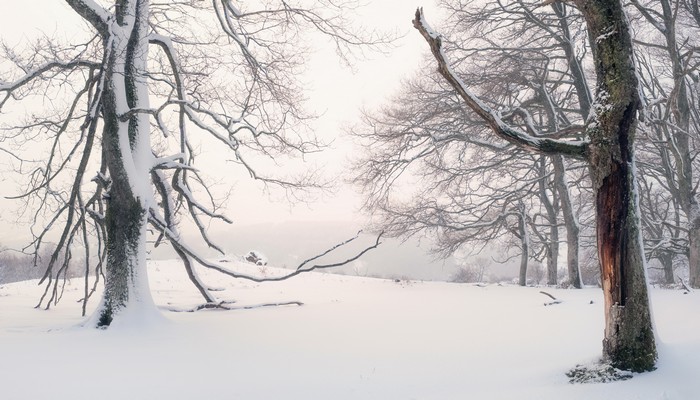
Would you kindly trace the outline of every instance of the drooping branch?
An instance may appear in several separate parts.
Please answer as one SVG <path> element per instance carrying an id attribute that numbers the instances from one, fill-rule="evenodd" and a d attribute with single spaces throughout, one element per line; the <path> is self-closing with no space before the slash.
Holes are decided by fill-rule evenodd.
<path id="1" fill-rule="evenodd" d="M 88 165 L 92 152 L 98 124 L 97 120 L 88 116 L 83 127 L 83 131 L 88 130 L 85 134 L 85 144 L 73 184 L 70 197 L 66 203 L 71 206 L 68 209 L 67 220 L 57 246 L 52 255 L 45 273 L 39 283 L 40 285 L 49 277 L 49 282 L 46 287 L 46 290 L 39 303 L 41 305 L 51 284 L 51 278 L 53 271 L 53 267 L 57 260 L 60 252 L 66 248 L 65 255 L 71 254 L 68 250 L 73 239 L 81 227 L 84 228 L 84 222 L 87 211 L 81 197 L 81 193 L 82 181 Z M 57 287 L 55 286 L 51 297 L 47 303 L 47 308 L 52 300 L 57 301 Z M 101 92 L 97 91 L 95 101 L 99 104 L 95 107 L 99 108 L 101 100 Z M 63 270 L 67 269 L 69 259 L 66 259 L 61 268 Z M 78 214 L 77 222 L 74 222 L 76 211 Z M 98 199 L 93 197 L 92 202 Z M 86 249 L 89 244 L 85 243 Z M 43 231 L 46 233 L 48 228 Z"/>
<path id="2" fill-rule="evenodd" d="M 207 259 L 198 253 L 185 243 L 173 232 L 166 227 L 158 220 L 153 218 L 149 218 L 149 223 L 156 229 L 163 233 L 170 242 L 172 246 L 177 248 L 190 257 L 203 267 L 214 270 L 230 277 L 258 282 L 282 281 L 291 278 L 300 274 L 318 270 L 334 268 L 348 264 L 355 261 L 368 252 L 378 247 L 381 243 L 382 232 L 377 236 L 374 243 L 358 252 L 353 256 L 341 261 L 325 264 L 315 264 L 307 266 L 305 265 L 321 256 L 312 257 L 301 264 L 292 272 L 281 276 L 273 277 L 259 277 L 235 272 Z M 360 236 L 360 231 L 357 235 L 334 246 L 329 250 L 325 251 L 322 255 L 326 255 L 356 240 Z"/>
<path id="3" fill-rule="evenodd" d="M 73 60 L 68 62 L 56 61 L 48 62 L 27 72 L 21 77 L 10 83 L 0 83 L 0 93 L 4 93 L 4 95 L 0 101 L 0 110 L 10 98 L 14 91 L 33 81 L 48 72 L 55 69 L 67 71 L 71 71 L 77 68 L 85 67 L 92 69 L 98 69 L 101 64 L 86 60 Z"/>
<path id="4" fill-rule="evenodd" d="M 486 122 L 496 135 L 507 141 L 530 151 L 543 154 L 564 154 L 581 159 L 585 159 L 588 143 L 580 141 L 565 141 L 559 140 L 533 136 L 521 130 L 506 124 L 499 113 L 491 108 L 468 89 L 466 85 L 451 68 L 445 56 L 442 46 L 442 37 L 436 32 L 432 30 L 425 20 L 422 9 L 418 8 L 413 21 L 414 26 L 422 35 L 430 46 L 432 53 L 438 64 L 438 71 L 457 92 L 469 107 Z"/>

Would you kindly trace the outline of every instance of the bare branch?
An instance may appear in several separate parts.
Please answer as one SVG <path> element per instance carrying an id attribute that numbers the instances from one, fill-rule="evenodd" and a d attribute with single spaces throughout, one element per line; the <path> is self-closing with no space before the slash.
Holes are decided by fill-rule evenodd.
<path id="1" fill-rule="evenodd" d="M 498 112 L 493 110 L 477 97 L 469 91 L 464 83 L 450 67 L 445 57 L 442 47 L 442 37 L 431 29 L 424 18 L 422 9 L 418 8 L 413 21 L 414 26 L 423 36 L 430 46 L 433 55 L 438 63 L 440 74 L 447 80 L 469 107 L 483 119 L 499 137 L 530 151 L 545 154 L 563 154 L 582 159 L 586 157 L 586 142 L 564 141 L 534 137 L 508 125 L 504 122 Z"/>

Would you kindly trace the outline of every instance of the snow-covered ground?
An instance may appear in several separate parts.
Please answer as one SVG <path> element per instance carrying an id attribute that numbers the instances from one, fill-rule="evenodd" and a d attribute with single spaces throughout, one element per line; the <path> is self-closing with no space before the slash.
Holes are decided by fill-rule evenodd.
<path id="1" fill-rule="evenodd" d="M 700 292 L 652 290 L 660 353 L 659 369 L 624 382 L 570 385 L 564 373 L 578 363 L 594 361 L 600 353 L 603 326 L 602 297 L 599 289 L 571 290 L 545 289 L 564 301 L 551 307 L 542 305 L 549 300 L 535 288 L 384 280 L 312 273 L 283 282 L 258 284 L 205 274 L 209 284 L 227 289 L 218 293 L 222 299 L 236 299 L 235 307 L 298 300 L 303 306 L 282 306 L 225 311 L 171 312 L 165 308 L 186 309 L 201 302 L 176 262 L 153 261 L 149 267 L 155 302 L 163 308 L 164 319 L 123 325 L 105 331 L 75 327 L 83 320 L 79 315 L 80 280 L 70 282 L 61 305 L 49 311 L 32 309 L 41 292 L 34 281 L 0 286 L 0 398 L 6 400 L 35 399 L 169 399 L 326 399 L 568 399 L 642 399 L 700 399 Z M 243 268 L 250 272 L 277 273 L 275 269 L 229 263 L 230 267 Z"/>

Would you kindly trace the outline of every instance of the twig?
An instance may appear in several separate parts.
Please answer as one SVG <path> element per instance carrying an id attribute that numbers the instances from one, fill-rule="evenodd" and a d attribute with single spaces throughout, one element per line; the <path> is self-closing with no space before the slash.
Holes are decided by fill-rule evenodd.
<path id="1" fill-rule="evenodd" d="M 540 291 L 539 293 L 540 293 L 547 296 L 553 300 L 554 301 L 544 303 L 544 306 L 546 306 L 558 304 L 562 303 L 562 301 L 549 293 L 544 291 Z"/>
<path id="2" fill-rule="evenodd" d="M 679 275 L 677 275 L 677 277 L 679 280 L 682 286 L 687 292 L 691 292 L 693 291 Z"/>

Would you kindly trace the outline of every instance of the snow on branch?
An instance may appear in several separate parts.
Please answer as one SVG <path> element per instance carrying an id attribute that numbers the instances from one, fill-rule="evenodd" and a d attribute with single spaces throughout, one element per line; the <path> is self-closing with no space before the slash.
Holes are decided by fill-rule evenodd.
<path id="1" fill-rule="evenodd" d="M 5 92 L 4 96 L 0 101 L 0 111 L 3 106 L 12 95 L 13 91 L 23 86 L 40 77 L 45 73 L 54 69 L 67 70 L 71 70 L 82 67 L 86 67 L 94 69 L 99 69 L 101 64 L 86 60 L 73 60 L 68 62 L 54 61 L 45 63 L 25 73 L 26 74 L 13 82 L 5 83 L 0 82 L 0 93 Z"/>
<path id="2" fill-rule="evenodd" d="M 545 138 L 540 134 L 533 135 L 511 126 L 504 122 L 499 112 L 492 109 L 468 89 L 466 85 L 456 74 L 449 65 L 442 47 L 442 36 L 432 29 L 424 18 L 422 8 L 418 8 L 413 22 L 414 27 L 421 33 L 430 46 L 432 54 L 438 63 L 438 71 L 457 92 L 467 105 L 471 109 L 492 129 L 494 133 L 503 139 L 528 151 L 543 154 L 562 154 L 583 159 L 586 153 L 587 143 L 583 141 L 567 141 Z"/>
<path id="3" fill-rule="evenodd" d="M 345 265 L 355 261 L 368 252 L 378 247 L 381 243 L 383 232 L 378 234 L 373 244 L 364 248 L 353 256 L 341 261 L 331 263 L 307 265 L 310 262 L 318 259 L 323 256 L 327 255 L 342 247 L 358 239 L 362 231 L 358 232 L 355 236 L 340 243 L 332 247 L 321 254 L 310 258 L 301 263 L 294 271 L 284 275 L 275 277 L 258 277 L 250 275 L 238 273 L 208 260 L 185 243 L 167 227 L 165 226 L 157 219 L 149 217 L 149 223 L 156 229 L 163 233 L 177 251 L 181 251 L 202 266 L 219 272 L 230 277 L 258 282 L 283 281 L 298 275 L 316 270 L 333 268 Z"/>
<path id="4" fill-rule="evenodd" d="M 544 306 L 549 306 L 559 304 L 563 303 L 561 302 L 563 301 L 559 299 L 549 293 L 545 291 L 538 292 L 552 299 L 552 301 L 544 303 Z"/>
<path id="5" fill-rule="evenodd" d="M 92 0 L 66 0 L 67 3 L 84 19 L 89 23 L 104 37 L 108 36 L 109 26 L 109 19 L 111 14 L 104 8 Z"/>

